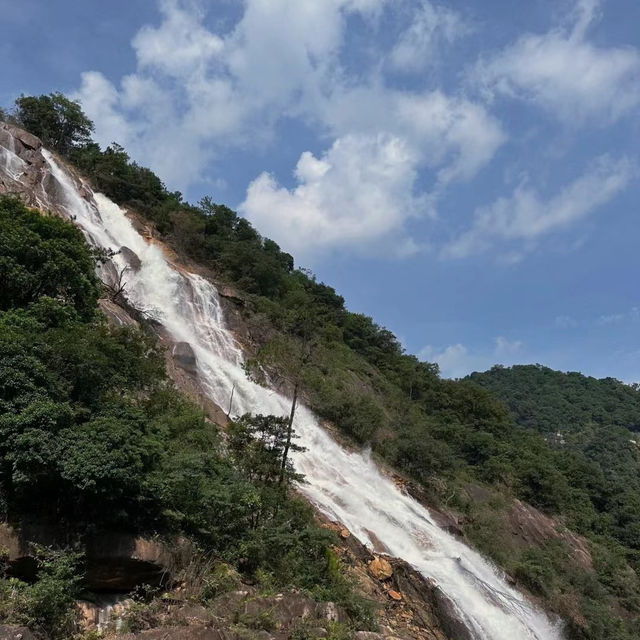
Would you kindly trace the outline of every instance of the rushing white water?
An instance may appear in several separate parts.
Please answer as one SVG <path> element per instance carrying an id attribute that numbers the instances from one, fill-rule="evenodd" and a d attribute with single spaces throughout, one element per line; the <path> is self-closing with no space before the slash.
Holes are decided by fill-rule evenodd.
<path id="1" fill-rule="evenodd" d="M 498 571 L 478 554 L 438 527 L 427 510 L 405 494 L 380 472 L 368 455 L 345 450 L 323 429 L 310 411 L 302 406 L 298 409 L 295 426 L 306 451 L 294 454 L 295 467 L 308 478 L 301 490 L 321 511 L 338 520 L 363 542 L 373 547 L 382 545 L 389 554 L 406 560 L 424 575 L 433 579 L 454 604 L 461 619 L 477 640 L 560 640 L 561 631 L 505 581 Z M 122 209 L 100 194 L 87 198 L 81 197 L 74 179 L 47 152 L 43 152 L 63 196 L 63 203 L 57 203 L 84 231 L 90 241 L 98 246 L 118 250 L 124 246 L 135 252 L 142 266 L 125 274 L 127 298 L 136 308 L 161 323 L 173 340 L 188 342 L 196 354 L 201 385 L 215 402 L 226 409 L 233 389 L 233 413 L 288 414 L 290 399 L 248 381 L 242 368 L 243 354 L 225 325 L 216 288 L 202 277 L 177 269 L 167 258 L 162 250 L 137 232 Z M 121 269 L 128 265 L 122 254 L 113 257 L 114 268 Z M 107 280 L 115 271 L 103 268 L 102 276 Z"/>
<path id="2" fill-rule="evenodd" d="M 15 141 L 13 137 L 9 136 L 9 146 L 7 147 L 0 145 L 0 166 L 6 175 L 18 182 L 20 178 L 24 173 L 26 168 L 26 164 L 15 152 Z"/>

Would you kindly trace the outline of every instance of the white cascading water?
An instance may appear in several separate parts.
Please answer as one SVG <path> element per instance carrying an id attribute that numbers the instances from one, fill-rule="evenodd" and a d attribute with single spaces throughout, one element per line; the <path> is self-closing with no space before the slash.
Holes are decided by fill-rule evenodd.
<path id="1" fill-rule="evenodd" d="M 9 136 L 8 139 L 9 148 L 6 148 L 0 144 L 0 166 L 6 175 L 18 182 L 25 170 L 26 164 L 15 152 L 15 141 L 13 137 Z"/>
<path id="2" fill-rule="evenodd" d="M 302 405 L 297 412 L 295 428 L 306 451 L 295 454 L 294 463 L 297 470 L 306 476 L 307 482 L 299 488 L 322 512 L 341 523 L 370 548 L 383 546 L 387 553 L 405 560 L 425 576 L 433 579 L 451 601 L 473 637 L 479 640 L 561 640 L 561 630 L 509 585 L 490 563 L 437 525 L 426 509 L 404 493 L 380 471 L 368 455 L 345 450 L 323 429 L 310 411 Z M 231 333 L 226 329 L 216 289 L 211 283 L 199 276 L 178 268 L 169 261 L 161 248 L 141 236 L 135 229 L 123 210 L 100 193 L 87 198 L 80 196 L 76 180 L 47 152 L 42 151 L 53 177 L 59 183 L 58 200 L 50 209 L 63 209 L 82 228 L 90 242 L 97 246 L 117 250 L 125 246 L 136 253 L 141 262 L 140 270 L 127 272 L 126 296 L 138 310 L 160 322 L 175 341 L 188 342 L 196 353 L 200 382 L 212 399 L 221 407 L 228 407 L 233 388 L 233 414 L 254 413 L 288 415 L 290 399 L 248 380 L 242 368 L 243 355 Z M 125 258 L 120 253 L 112 259 L 117 270 L 127 266 Z"/>

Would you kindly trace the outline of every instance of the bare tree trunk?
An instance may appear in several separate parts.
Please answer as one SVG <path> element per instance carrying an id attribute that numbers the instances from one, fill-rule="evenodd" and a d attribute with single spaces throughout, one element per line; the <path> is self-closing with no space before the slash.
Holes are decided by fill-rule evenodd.
<path id="1" fill-rule="evenodd" d="M 128 273 L 129 267 L 125 266 L 119 271 L 113 285 L 109 286 L 110 294 L 110 298 L 112 302 L 117 302 L 117 299 L 124 293 L 126 285 L 127 284 L 124 280 L 124 276 L 127 271 Z"/>
<path id="2" fill-rule="evenodd" d="M 233 400 L 235 389 L 235 382 L 234 382 L 231 393 L 229 407 L 226 417 L 229 419 L 231 413 Z"/>
<path id="3" fill-rule="evenodd" d="M 283 454 L 281 465 L 279 483 L 281 484 L 284 480 L 287 460 L 291 442 L 293 429 L 293 422 L 297 403 L 299 383 L 299 380 L 296 380 L 294 387 L 293 397 L 287 429 L 287 437 Z"/>

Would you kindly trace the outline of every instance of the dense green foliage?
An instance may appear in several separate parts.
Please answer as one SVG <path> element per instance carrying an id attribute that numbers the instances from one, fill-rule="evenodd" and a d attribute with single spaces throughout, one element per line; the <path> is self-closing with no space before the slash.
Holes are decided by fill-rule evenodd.
<path id="1" fill-rule="evenodd" d="M 202 411 L 175 391 L 165 378 L 164 360 L 153 337 L 134 327 L 111 328 L 96 310 L 99 287 L 94 275 L 95 263 L 83 237 L 71 223 L 28 210 L 13 198 L 0 198 L 0 261 L 8 282 L 22 277 L 25 286 L 4 288 L 0 316 L 0 517 L 13 523 L 33 518 L 63 525 L 71 538 L 101 527 L 170 535 L 185 532 L 206 549 L 252 575 L 260 571 L 280 586 L 294 585 L 352 602 L 352 591 L 334 571 L 327 555 L 333 535 L 314 523 L 311 507 L 291 495 L 287 485 L 296 476 L 287 465 L 286 482 L 276 482 L 282 465 L 282 419 L 246 416 L 231 428 L 231 457 L 225 454 L 218 428 L 206 421 Z M 50 576 L 44 563 L 42 577 L 32 587 L 0 580 L 0 588 L 13 592 L 10 608 L 0 611 L 0 617 L 37 624 L 57 637 L 64 637 L 70 600 L 53 596 L 65 590 L 60 572 Z M 64 273 L 58 271 L 58 261 L 67 267 Z"/>
<path id="2" fill-rule="evenodd" d="M 637 426 L 636 392 L 610 380 L 601 385 L 571 378 L 551 380 L 534 394 L 527 388 L 533 380 L 525 375 L 526 382 L 500 378 L 451 381 L 439 378 L 437 366 L 405 353 L 394 335 L 365 316 L 349 312 L 336 292 L 293 264 L 293 259 L 230 209 L 205 198 L 197 207 L 184 202 L 180 193 L 170 193 L 152 172 L 130 161 L 124 150 L 115 144 L 103 151 L 92 142 L 68 150 L 67 157 L 114 201 L 137 209 L 181 255 L 211 269 L 221 281 L 234 286 L 243 302 L 243 314 L 252 334 L 269 354 L 302 352 L 306 344 L 314 345 L 297 374 L 306 403 L 356 442 L 371 444 L 374 452 L 423 485 L 432 501 L 453 505 L 469 514 L 468 533 L 477 545 L 511 571 L 516 578 L 562 614 L 576 619 L 573 637 L 591 640 L 633 639 L 640 610 L 638 460 L 627 429 Z M 179 433 L 162 432 L 170 453 L 161 474 L 142 475 L 146 482 L 160 482 L 165 509 L 162 516 L 191 531 L 203 531 L 214 540 L 229 540 L 245 531 L 243 551 L 255 567 L 266 561 L 258 552 L 273 533 L 281 541 L 290 535 L 278 529 L 280 524 L 294 522 L 296 546 L 303 539 L 298 516 L 279 521 L 284 511 L 267 508 L 272 528 L 241 519 L 256 511 L 256 501 L 271 505 L 273 482 L 263 483 L 256 467 L 226 466 L 214 445 L 208 450 L 212 460 L 203 461 L 202 447 L 181 444 L 205 437 L 201 428 L 189 427 Z M 566 522 L 567 526 L 588 537 L 594 559 L 594 572 L 582 570 L 556 545 L 525 550 L 509 546 L 502 518 L 515 496 Z M 239 523 L 239 529 L 217 530 L 207 516 L 210 505 L 228 510 L 228 523 Z M 469 485 L 488 487 L 495 500 L 477 506 L 465 496 Z M 289 356 L 269 362 L 270 372 L 291 383 Z M 216 469 L 215 481 L 200 473 L 193 494 L 189 478 L 191 467 Z M 240 472 L 252 491 L 245 494 L 229 476 Z M 154 435 L 158 417 L 151 414 L 141 422 Z M 255 425 L 244 424 L 243 438 L 252 431 L 261 440 Z M 313 318 L 312 332 L 299 318 Z M 565 432 L 561 442 L 549 434 Z M 277 343 L 287 345 L 284 349 L 269 348 Z"/>
<path id="3" fill-rule="evenodd" d="M 583 533 L 609 536 L 628 549 L 629 560 L 636 568 L 640 569 L 640 446 L 636 443 L 640 440 L 630 429 L 636 429 L 640 422 L 640 391 L 612 379 L 597 380 L 577 373 L 561 373 L 536 365 L 508 367 L 495 367 L 486 373 L 473 373 L 469 379 L 489 389 L 508 405 L 516 422 L 524 428 L 541 431 L 552 449 L 554 462 L 561 469 L 570 489 L 564 511 L 569 516 L 572 527 Z"/>
<path id="4" fill-rule="evenodd" d="M 599 580 L 590 584 L 590 607 L 600 618 L 602 630 L 595 637 L 625 637 L 621 631 L 608 627 L 602 606 L 614 593 L 637 625 L 640 610 L 640 439 L 636 433 L 640 422 L 640 391 L 611 378 L 599 380 L 576 373 L 563 373 L 537 365 L 506 367 L 497 366 L 484 373 L 474 373 L 468 379 L 492 392 L 508 406 L 515 422 L 524 428 L 541 432 L 549 446 L 554 465 L 561 470 L 569 490 L 562 510 L 570 527 L 592 540 Z M 563 579 L 571 573 L 557 557 L 557 553 L 531 553 L 520 568 L 535 585 L 535 589 L 551 596 L 563 586 Z"/>
<path id="5" fill-rule="evenodd" d="M 16 200 L 4 200 L 0 215 L 0 278 L 3 283 L 0 293 L 0 310 L 6 310 L 18 306 L 26 306 L 44 296 L 49 296 L 74 307 L 76 311 L 85 317 L 93 313 L 98 293 L 96 278 L 92 270 L 94 262 L 91 252 L 83 241 L 80 230 L 56 217 L 45 217 L 26 209 Z"/>
<path id="6" fill-rule="evenodd" d="M 512 367 L 495 366 L 489 372 L 472 374 L 469 379 L 497 395 L 507 406 L 518 424 L 546 433 L 579 431 L 589 424 L 611 427 L 619 427 L 640 432 L 640 391 L 634 386 L 626 385 L 613 378 L 597 379 L 574 372 L 564 373 L 539 365 L 519 365 Z"/>
<path id="7" fill-rule="evenodd" d="M 20 96 L 15 103 L 15 111 L 13 116 L 18 123 L 27 130 L 40 138 L 45 146 L 62 154 L 69 153 L 73 148 L 85 145 L 90 139 L 93 128 L 93 124 L 83 112 L 79 103 L 69 99 L 60 93 L 53 93 L 49 95 L 33 96 Z"/>
<path id="8" fill-rule="evenodd" d="M 75 600 L 81 593 L 80 555 L 72 552 L 56 551 L 41 547 L 37 549 L 38 580 L 31 584 L 23 582 L 15 578 L 9 579 L 4 578 L 2 553 L 0 551 L 0 621 L 9 620 L 18 624 L 27 626 L 37 632 L 55 639 L 66 640 L 74 635 L 75 627 Z"/>

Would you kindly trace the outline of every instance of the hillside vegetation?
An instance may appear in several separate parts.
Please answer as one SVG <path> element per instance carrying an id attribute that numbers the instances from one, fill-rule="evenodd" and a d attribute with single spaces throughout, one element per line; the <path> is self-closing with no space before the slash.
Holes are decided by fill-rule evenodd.
<path id="1" fill-rule="evenodd" d="M 582 430 L 588 425 L 623 428 L 632 431 L 640 431 L 640 393 L 637 386 L 624 384 L 614 378 L 598 379 L 575 372 L 564 373 L 539 365 L 519 365 L 511 367 L 497 366 L 486 372 L 472 374 L 469 379 L 497 395 L 506 405 L 519 425 L 546 433 L 560 432 L 564 434 Z"/>
<path id="2" fill-rule="evenodd" d="M 219 429 L 206 421 L 203 412 L 175 390 L 166 378 L 161 350 L 152 335 L 130 327 L 111 328 L 96 307 L 100 289 L 95 273 L 96 255 L 87 245 L 81 232 L 71 223 L 27 209 L 16 198 L 0 197 L 0 279 L 6 284 L 0 297 L 0 521 L 16 524 L 33 521 L 63 528 L 72 544 L 94 530 L 117 530 L 166 536 L 187 535 L 205 552 L 238 567 L 244 575 L 264 578 L 277 587 L 302 587 L 321 599 L 332 599 L 344 605 L 357 624 L 373 625 L 368 605 L 355 597 L 330 551 L 333 534 L 315 524 L 310 506 L 289 494 L 289 480 L 298 477 L 288 464 L 284 483 L 280 480 L 286 424 L 270 416 L 246 416 L 230 425 L 228 451 L 224 451 Z M 27 624 L 60 639 L 71 637 L 74 601 L 82 587 L 77 554 L 41 552 L 39 581 L 32 585 L 3 577 L 3 551 L 0 547 L 0 619 Z"/>
<path id="3" fill-rule="evenodd" d="M 547 391 L 527 396 L 521 406 L 482 379 L 453 381 L 440 378 L 437 366 L 405 353 L 393 334 L 366 316 L 347 311 L 343 298 L 304 269 L 296 268 L 293 258 L 231 210 L 207 197 L 196 206 L 185 202 L 180 194 L 168 191 L 157 176 L 129 159 L 124 149 L 114 144 L 104 150 L 86 138 L 83 115 L 77 112 L 79 131 L 61 143 L 50 127 L 57 108 L 53 98 L 19 98 L 13 117 L 55 148 L 100 190 L 119 204 L 130 206 L 147 219 L 179 254 L 213 270 L 221 283 L 229 283 L 244 295 L 244 316 L 254 336 L 265 336 L 255 347 L 255 361 L 290 385 L 299 385 L 308 404 L 321 416 L 333 422 L 353 443 L 370 444 L 377 455 L 424 487 L 433 504 L 445 504 L 467 515 L 467 535 L 483 551 L 491 555 L 550 608 L 571 620 L 570 631 L 572 638 L 595 640 L 631 640 L 640 626 L 640 494 L 631 481 L 615 477 L 619 454 L 639 393 L 629 388 L 600 386 L 583 411 L 603 418 L 614 405 L 616 422 L 601 421 L 590 433 L 591 441 L 567 436 L 562 447 L 546 435 L 554 429 L 556 406 L 568 424 L 584 418 L 571 413 L 573 397 L 547 405 Z M 594 560 L 594 571 L 574 565 L 568 550 L 556 544 L 516 551 L 504 543 L 500 520 L 513 498 L 519 498 L 553 516 L 589 539 Z M 638 481 L 638 456 L 626 438 L 625 475 Z M 480 507 L 469 498 L 468 486 L 484 486 L 494 498 Z M 163 428 L 171 430 L 163 410 L 153 415 Z M 516 369 L 511 387 L 521 389 Z M 38 115 L 42 109 L 49 114 L 43 126 Z M 172 508 L 184 514 L 179 498 Z"/>

